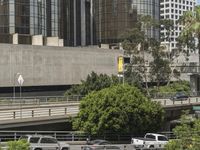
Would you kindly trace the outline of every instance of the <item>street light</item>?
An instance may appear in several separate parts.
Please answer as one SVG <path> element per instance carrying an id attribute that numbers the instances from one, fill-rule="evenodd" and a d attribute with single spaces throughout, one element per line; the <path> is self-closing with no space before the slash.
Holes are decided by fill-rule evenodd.
<path id="1" fill-rule="evenodd" d="M 20 118 L 22 118 L 22 98 L 21 100 L 22 94 L 22 90 L 21 90 L 24 80 L 21 74 L 20 74 L 18 78 L 18 82 L 20 86 Z"/>
<path id="2" fill-rule="evenodd" d="M 15 99 L 15 92 L 16 94 L 15 89 L 15 79 L 17 78 L 18 83 L 20 86 L 20 118 L 22 118 L 22 99 L 21 101 L 22 94 L 22 90 L 21 90 L 24 80 L 21 74 L 20 73 L 16 73 L 14 76 L 14 81 L 13 94 L 13 99 Z"/>
<path id="3" fill-rule="evenodd" d="M 13 79 L 13 98 L 15 101 L 15 92 L 16 94 L 15 89 L 15 85 L 17 77 L 18 75 L 19 77 L 20 73 L 15 73 Z"/>

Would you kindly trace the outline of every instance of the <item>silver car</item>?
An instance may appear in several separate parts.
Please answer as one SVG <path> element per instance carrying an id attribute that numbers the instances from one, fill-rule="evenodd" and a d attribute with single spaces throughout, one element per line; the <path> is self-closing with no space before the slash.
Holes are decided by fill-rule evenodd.
<path id="1" fill-rule="evenodd" d="M 63 143 L 58 142 L 55 138 L 50 136 L 36 135 L 26 135 L 21 137 L 20 138 L 20 139 L 24 139 L 28 141 L 30 144 L 30 150 L 68 150 L 70 149 L 69 144 Z"/>

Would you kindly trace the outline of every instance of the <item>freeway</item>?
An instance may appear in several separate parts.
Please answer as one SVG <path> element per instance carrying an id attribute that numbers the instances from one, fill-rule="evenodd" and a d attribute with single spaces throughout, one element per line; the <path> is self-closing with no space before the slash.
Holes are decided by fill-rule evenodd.
<path id="1" fill-rule="evenodd" d="M 51 100 L 43 102 L 37 100 L 30 103 L 27 103 L 31 101 L 30 100 L 26 100 L 28 101 L 21 101 L 23 102 L 18 101 L 10 104 L 0 103 L 0 124 L 8 122 L 8 123 L 13 122 L 25 120 L 30 121 L 31 119 L 35 120 L 46 119 L 44 120 L 52 119 L 61 118 L 63 119 L 70 116 L 75 116 L 78 114 L 79 110 L 79 101 L 70 101 L 66 100 L 54 101 Z M 189 99 L 180 101 L 173 101 L 169 99 L 152 99 L 152 101 L 156 101 L 160 103 L 166 110 L 168 109 L 172 110 L 177 108 L 181 109 L 184 107 L 188 107 L 192 108 L 192 106 L 200 105 L 200 97 L 190 97 Z"/>

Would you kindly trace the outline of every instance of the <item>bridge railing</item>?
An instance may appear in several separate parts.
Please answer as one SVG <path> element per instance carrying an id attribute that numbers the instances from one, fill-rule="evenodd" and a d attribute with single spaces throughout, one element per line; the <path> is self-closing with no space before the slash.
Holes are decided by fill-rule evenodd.
<path id="1" fill-rule="evenodd" d="M 129 143 L 131 142 L 131 138 L 134 137 L 142 137 L 145 135 L 136 136 L 129 134 L 119 134 L 105 133 L 104 135 L 100 136 L 92 136 L 80 131 L 0 131 L 0 137 L 1 141 L 7 141 L 14 140 L 18 140 L 21 136 L 29 134 L 32 135 L 47 135 L 55 137 L 57 140 L 62 141 L 87 141 L 88 137 L 91 140 L 98 139 L 102 139 L 112 141 L 125 141 Z M 164 135 L 168 137 L 168 139 L 175 139 L 175 134 L 174 136 L 173 132 L 161 132 L 158 134 L 160 134 Z"/>
<path id="2" fill-rule="evenodd" d="M 73 102 L 79 102 L 82 97 L 83 99 L 83 96 L 78 95 L 75 95 L 71 96 L 66 96 L 68 97 L 62 96 L 48 96 L 32 97 L 21 97 L 23 98 L 15 97 L 16 98 L 10 97 L 0 97 L 0 107 L 3 106 L 8 106 L 15 105 L 15 106 L 23 104 L 24 105 L 39 105 L 53 103 L 61 103 L 65 102 L 63 103 L 70 102 L 68 103 Z"/>
<path id="3" fill-rule="evenodd" d="M 15 108 L 17 107 L 11 108 L 4 108 L 0 109 L 0 124 L 8 122 L 11 120 L 15 122 L 18 118 L 18 121 L 22 119 L 31 119 L 51 117 L 67 116 L 73 116 L 78 114 L 79 110 L 79 104 L 77 103 L 78 104 L 62 105 L 58 105 L 60 106 L 54 105 L 49 105 L 37 107 L 25 107 Z M 1 129 L 1 124 L 0 127 Z"/>
<path id="4" fill-rule="evenodd" d="M 177 92 L 154 92 L 156 93 L 151 93 L 150 97 L 151 95 L 151 98 L 156 99 L 168 99 L 173 97 L 173 95 L 174 97 Z M 196 91 L 198 92 L 189 92 L 185 94 L 188 95 L 190 97 L 196 97 L 200 96 L 200 91 Z"/>
<path id="5" fill-rule="evenodd" d="M 181 105 L 185 105 L 196 104 L 200 103 L 200 97 L 190 97 L 187 99 L 181 99 L 177 100 L 165 99 L 153 99 L 151 100 L 156 101 L 160 103 L 161 105 L 166 106 Z"/>

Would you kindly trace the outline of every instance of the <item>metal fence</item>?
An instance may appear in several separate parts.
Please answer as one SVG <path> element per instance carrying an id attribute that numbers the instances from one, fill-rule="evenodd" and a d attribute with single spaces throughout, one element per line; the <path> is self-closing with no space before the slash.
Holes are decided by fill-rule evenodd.
<path id="1" fill-rule="evenodd" d="M 173 97 L 173 95 L 174 97 L 177 92 L 154 92 L 156 93 L 151 93 L 151 98 L 156 99 L 169 99 Z M 188 95 L 190 97 L 200 97 L 200 91 L 196 91 L 198 92 L 191 92 L 185 94 Z"/>
<path id="2" fill-rule="evenodd" d="M 15 105 L 15 106 L 23 104 L 24 105 L 40 105 L 44 104 L 59 103 L 73 102 L 77 102 L 80 101 L 81 97 L 82 98 L 84 97 L 79 95 L 74 95 L 72 96 L 66 96 L 68 97 L 62 96 L 46 96 L 30 97 L 21 97 L 23 98 L 15 97 L 16 98 L 10 97 L 0 97 L 0 107 L 3 106 L 11 106 Z"/>
<path id="3" fill-rule="evenodd" d="M 114 142 L 111 142 L 116 144 L 120 142 L 121 143 L 131 144 L 131 138 L 134 137 L 139 137 L 139 135 L 124 134 L 120 135 L 121 134 L 116 134 L 108 133 L 101 136 L 92 136 L 87 134 L 83 132 L 75 131 L 0 131 L 0 137 L 1 141 L 5 141 L 16 140 L 23 135 L 29 135 L 27 134 L 34 135 L 47 135 L 55 137 L 57 140 L 62 141 L 87 141 L 87 139 L 93 140 L 96 139 L 102 139 L 112 141 Z M 174 139 L 175 137 L 173 133 L 171 132 L 161 132 L 158 134 L 162 134 L 166 136 L 170 139 Z M 143 135 L 140 135 L 140 137 L 143 137 Z"/>

